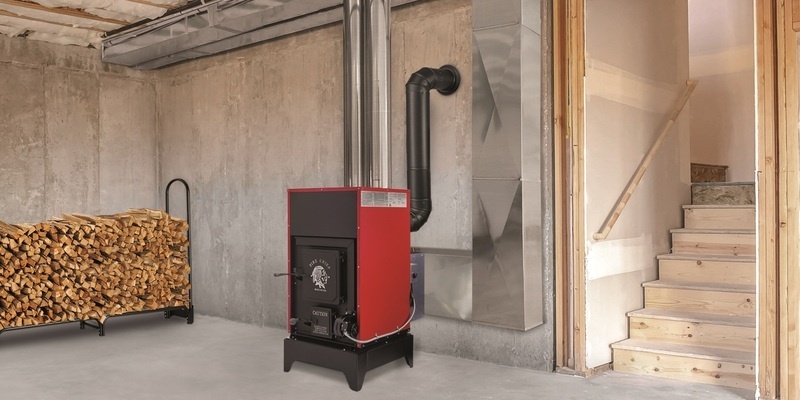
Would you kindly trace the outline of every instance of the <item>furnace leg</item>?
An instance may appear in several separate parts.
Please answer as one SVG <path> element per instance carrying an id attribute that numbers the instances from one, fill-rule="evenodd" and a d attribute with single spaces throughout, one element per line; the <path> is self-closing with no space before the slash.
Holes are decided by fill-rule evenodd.
<path id="1" fill-rule="evenodd" d="M 351 368 L 347 368 L 344 372 L 350 388 L 354 391 L 360 391 L 362 388 L 365 376 L 367 371 L 366 362 L 366 358 L 364 354 L 359 355 L 358 359 L 354 366 L 351 366 Z"/>

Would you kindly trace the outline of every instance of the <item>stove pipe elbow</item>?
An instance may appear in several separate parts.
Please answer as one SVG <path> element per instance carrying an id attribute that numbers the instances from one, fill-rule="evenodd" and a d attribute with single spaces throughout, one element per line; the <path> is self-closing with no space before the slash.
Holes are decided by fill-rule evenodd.
<path id="1" fill-rule="evenodd" d="M 418 231 L 426 222 L 432 211 L 430 172 L 430 91 L 434 89 L 445 96 L 455 93 L 460 85 L 460 74 L 454 66 L 446 65 L 438 69 L 432 68 L 423 68 L 413 73 L 406 84 L 407 150 L 407 185 L 411 195 L 410 205 L 411 221 L 410 227 L 412 232 Z"/>

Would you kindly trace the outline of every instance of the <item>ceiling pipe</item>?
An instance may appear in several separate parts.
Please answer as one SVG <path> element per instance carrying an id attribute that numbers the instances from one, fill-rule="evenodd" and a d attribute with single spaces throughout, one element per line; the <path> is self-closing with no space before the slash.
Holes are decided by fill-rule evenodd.
<path id="1" fill-rule="evenodd" d="M 438 69 L 430 68 L 423 68 L 412 74 L 406 85 L 407 151 L 407 184 L 410 191 L 411 231 L 416 232 L 425 224 L 432 210 L 431 191 L 430 156 L 430 90 L 437 90 L 443 95 L 450 95 L 456 92 L 460 85 L 460 74 L 456 67 L 448 64 Z"/>
<path id="2" fill-rule="evenodd" d="M 364 97 L 367 108 L 364 112 L 367 144 L 371 150 L 368 164 L 371 168 L 369 174 L 371 186 L 387 188 L 391 186 L 391 97 L 390 93 L 391 73 L 391 7 L 390 0 L 366 0 L 369 4 L 365 11 L 364 25 L 365 31 L 364 39 L 365 43 L 364 54 L 365 64 Z"/>
<path id="3" fill-rule="evenodd" d="M 363 160 L 365 152 L 363 137 L 364 128 L 363 119 L 363 98 L 362 85 L 364 80 L 363 59 L 363 31 L 362 27 L 363 15 L 363 0 L 344 0 L 344 41 L 343 45 L 344 53 L 344 136 L 344 187 L 365 186 L 364 181 L 365 175 L 363 165 Z"/>

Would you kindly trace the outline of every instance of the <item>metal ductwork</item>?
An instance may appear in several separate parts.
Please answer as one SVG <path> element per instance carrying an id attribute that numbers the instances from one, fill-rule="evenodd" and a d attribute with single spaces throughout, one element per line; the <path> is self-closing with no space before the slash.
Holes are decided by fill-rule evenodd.
<path id="1" fill-rule="evenodd" d="M 544 323 L 543 268 L 550 262 L 546 256 L 548 233 L 547 229 L 548 177 L 542 171 L 550 171 L 547 138 L 542 129 L 542 50 L 540 2 L 535 0 L 473 0 L 473 204 L 473 322 L 526 330 Z"/>
<path id="2" fill-rule="evenodd" d="M 454 66 L 446 65 L 438 69 L 423 68 L 412 74 L 406 85 L 407 156 L 407 181 L 410 192 L 411 231 L 416 232 L 425 224 L 432 210 L 431 190 L 430 155 L 430 91 L 435 90 L 444 95 L 454 94 L 460 86 L 460 74 Z"/>
<path id="3" fill-rule="evenodd" d="M 343 0 L 206 0 L 192 2 L 188 6 L 174 10 L 157 19 L 133 25 L 112 33 L 102 42 L 102 60 L 108 63 L 119 64 L 139 69 L 154 69 L 197 58 L 213 55 L 338 22 L 343 20 Z M 371 1 L 376 10 L 380 11 L 384 4 L 395 6 L 411 3 L 418 0 Z"/>

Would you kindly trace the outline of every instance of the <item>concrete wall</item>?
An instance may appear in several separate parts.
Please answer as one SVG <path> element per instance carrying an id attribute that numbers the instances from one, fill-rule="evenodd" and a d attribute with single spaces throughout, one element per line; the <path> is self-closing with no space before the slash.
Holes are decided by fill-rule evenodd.
<path id="1" fill-rule="evenodd" d="M 755 181 L 755 114 L 754 61 L 753 0 L 689 0 L 690 77 L 699 80 L 699 84 L 693 96 L 693 105 L 691 112 L 691 156 L 692 162 L 729 166 L 728 181 Z"/>
<path id="2" fill-rule="evenodd" d="M 274 272 L 285 271 L 287 256 L 286 229 L 286 188 L 342 185 L 342 28 L 336 25 L 211 58 L 203 59 L 159 71 L 158 100 L 160 183 L 176 177 L 184 177 L 192 184 L 194 232 L 194 296 L 199 313 L 262 325 L 285 327 L 286 280 L 271 277 Z M 411 238 L 414 246 L 469 250 L 472 242 L 471 189 L 471 0 L 435 0 L 395 9 L 392 28 L 393 90 L 393 186 L 405 186 L 405 111 L 404 85 L 410 73 L 424 66 L 457 65 L 464 79 L 460 91 L 452 96 L 431 95 L 433 214 L 425 227 Z M 552 369 L 552 321 L 532 332 L 524 333 L 427 316 L 412 326 L 419 350 L 504 364 L 547 370 Z"/>
<path id="3" fill-rule="evenodd" d="M 0 148 L 1 219 L 10 222 L 38 221 L 57 213 L 76 212 L 97 214 L 122 211 L 130 207 L 164 207 L 162 188 L 171 178 L 184 177 L 192 187 L 195 302 L 199 313 L 266 326 L 285 327 L 286 279 L 272 278 L 272 273 L 286 270 L 286 188 L 336 186 L 342 184 L 342 37 L 340 24 L 238 51 L 150 73 L 132 71 L 100 63 L 97 51 L 0 37 L 0 139 L 5 145 Z M 393 186 L 405 186 L 405 112 L 404 85 L 410 73 L 422 67 L 453 64 L 462 70 L 462 89 L 453 96 L 432 95 L 432 160 L 434 212 L 424 228 L 412 236 L 413 246 L 471 250 L 472 153 L 471 138 L 472 9 L 470 0 L 430 0 L 396 10 L 393 16 Z M 504 364 L 550 371 L 553 359 L 552 278 L 546 278 L 546 324 L 526 333 L 431 317 L 413 323 L 419 350 Z M 183 215 L 181 190 L 174 190 L 173 213 Z"/>
<path id="4" fill-rule="evenodd" d="M 588 368 L 611 362 L 610 344 L 628 337 L 628 323 L 625 313 L 643 307 L 642 282 L 657 279 L 656 255 L 669 252 L 669 229 L 681 225 L 681 205 L 689 200 L 688 117 L 684 114 L 673 128 L 607 240 L 598 242 L 591 240 L 592 234 L 597 232 L 661 129 L 688 77 L 688 49 L 687 4 L 682 0 L 647 2 L 636 0 L 595 0 L 587 2 L 586 29 L 587 74 L 586 79 L 586 149 L 585 153 L 587 282 L 586 335 Z"/>
<path id="5" fill-rule="evenodd" d="M 97 50 L 67 47 L 0 35 L 0 143 L 0 220 L 12 223 L 35 222 L 63 213 L 81 212 L 93 214 L 119 212 L 135 207 L 155 207 L 157 203 L 155 89 L 152 75 L 101 64 Z"/>

